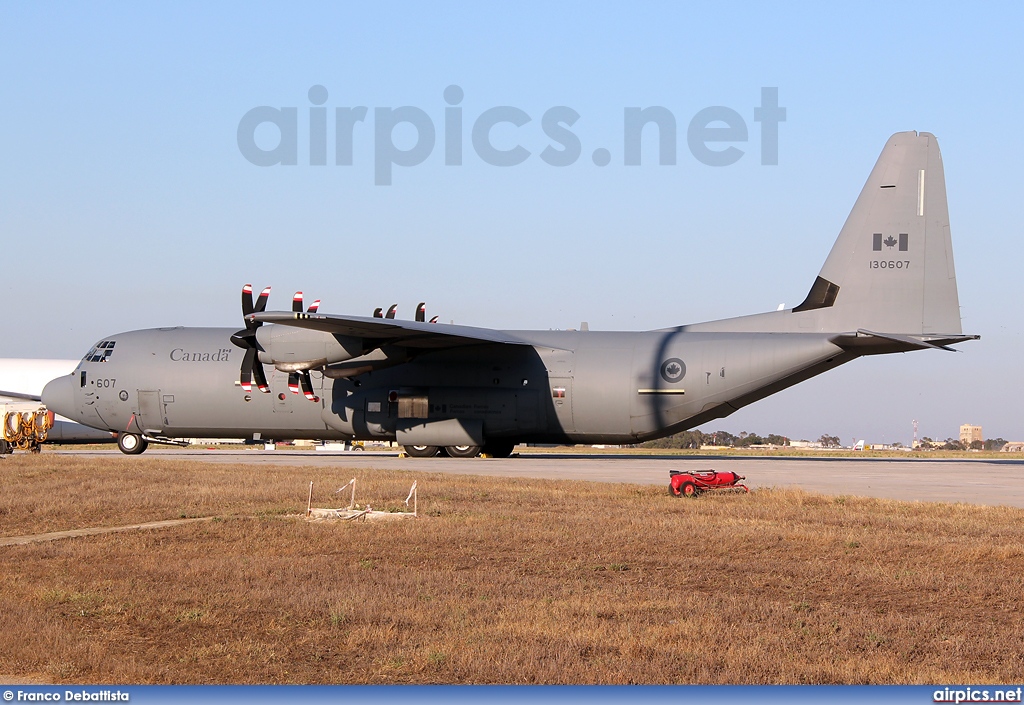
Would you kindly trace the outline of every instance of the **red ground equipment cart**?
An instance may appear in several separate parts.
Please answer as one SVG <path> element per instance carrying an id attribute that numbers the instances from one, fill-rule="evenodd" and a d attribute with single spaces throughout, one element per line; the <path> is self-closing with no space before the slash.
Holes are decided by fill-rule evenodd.
<path id="1" fill-rule="evenodd" d="M 706 491 L 713 491 L 728 490 L 749 492 L 749 488 L 739 482 L 746 478 L 733 472 L 700 471 L 694 472 L 687 472 L 672 470 L 670 474 L 670 492 L 673 496 L 682 497 L 692 497 Z"/>

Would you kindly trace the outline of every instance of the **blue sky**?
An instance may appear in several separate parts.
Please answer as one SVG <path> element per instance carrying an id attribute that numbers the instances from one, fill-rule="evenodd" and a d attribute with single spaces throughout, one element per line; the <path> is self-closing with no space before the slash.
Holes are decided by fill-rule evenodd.
<path id="1" fill-rule="evenodd" d="M 322 300 L 325 311 L 364 314 L 397 301 L 402 318 L 421 300 L 445 321 L 506 329 L 576 327 L 585 319 L 593 329 L 642 330 L 762 311 L 803 300 L 888 135 L 908 128 L 936 133 L 943 151 L 964 330 L 984 337 L 956 354 L 928 352 L 861 360 L 754 405 L 713 426 L 813 438 L 826 433 L 875 441 L 909 440 L 914 417 L 924 435 L 946 438 L 967 422 L 983 425 L 986 436 L 1024 439 L 1019 368 L 1022 252 L 1019 218 L 1024 10 L 1014 4 L 966 6 L 934 3 L 784 4 L 756 8 L 666 4 L 336 4 L 53 4 L 8 2 L 0 5 L 0 136 L 0 235 L 3 251 L 0 357 L 77 357 L 110 332 L 165 325 L 236 325 L 241 284 L 274 285 L 272 303 L 283 309 L 296 288 Z M 425 162 L 395 169 L 391 186 L 374 186 L 374 108 L 420 107 L 437 128 L 437 142 Z M 257 167 L 242 157 L 235 135 L 243 114 L 260 105 L 297 108 L 298 165 Z M 685 140 L 688 121 L 707 106 L 726 106 L 741 115 L 750 134 L 740 161 L 728 167 L 709 167 L 692 157 Z M 660 167 L 656 144 L 645 135 L 642 166 L 623 165 L 623 109 L 664 105 L 678 122 L 677 163 Z M 532 154 L 518 167 L 492 167 L 474 154 L 469 133 L 476 118 L 494 106 L 516 106 L 532 119 L 521 127 L 497 126 L 492 140 L 500 149 L 520 144 Z M 538 155 L 550 143 L 540 119 L 554 105 L 574 108 L 582 156 L 570 166 L 550 167 Z M 779 127 L 778 166 L 761 165 L 759 124 L 753 120 L 763 87 L 775 87 L 788 118 Z M 329 165 L 309 166 L 308 90 L 316 84 L 328 89 Z M 463 89 L 463 165 L 445 166 L 443 92 L 451 84 Z M 353 132 L 353 165 L 334 165 L 333 108 L 367 106 L 368 116 Z M 597 167 L 590 156 L 597 147 L 609 149 L 611 164 Z M 411 148 L 416 133 L 398 128 L 394 144 Z M 255 135 L 269 149 L 275 134 Z"/>

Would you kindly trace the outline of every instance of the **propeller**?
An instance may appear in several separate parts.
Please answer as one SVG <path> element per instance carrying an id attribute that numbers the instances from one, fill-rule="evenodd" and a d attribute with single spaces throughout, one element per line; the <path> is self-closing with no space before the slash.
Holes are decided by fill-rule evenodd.
<path id="1" fill-rule="evenodd" d="M 418 322 L 426 322 L 426 307 L 425 302 L 420 302 L 416 308 L 415 321 Z M 433 316 L 429 321 L 429 323 L 437 323 L 439 316 Z"/>
<path id="2" fill-rule="evenodd" d="M 295 394 L 299 393 L 300 387 L 305 397 L 312 401 L 319 401 L 318 397 L 314 394 L 313 390 L 312 381 L 308 370 L 304 370 L 300 372 L 289 372 L 288 385 L 290 391 Z M 302 291 L 298 291 L 293 295 L 292 306 L 292 311 L 300 314 L 303 310 L 303 302 L 304 300 Z M 306 311 L 308 313 L 316 313 L 321 301 L 317 299 L 310 305 Z"/>
<path id="3" fill-rule="evenodd" d="M 289 390 L 295 394 L 299 394 L 300 388 L 303 394 L 309 401 L 320 401 L 314 392 L 309 370 L 304 370 L 300 372 L 293 372 L 289 373 L 288 382 Z"/>
<path id="4" fill-rule="evenodd" d="M 398 305 L 394 303 L 386 312 L 380 307 L 375 308 L 372 315 L 375 318 L 395 319 Z M 425 302 L 421 302 L 416 306 L 415 319 L 416 322 L 426 322 L 426 311 Z M 431 323 L 437 323 L 439 316 L 434 316 L 428 321 Z"/>
<path id="5" fill-rule="evenodd" d="M 303 310 L 303 294 L 301 291 L 297 291 L 293 296 L 292 305 L 292 311 L 296 313 L 301 313 Z M 306 312 L 309 313 L 315 313 L 318 309 L 321 301 L 318 299 L 311 303 Z"/>
<path id="6" fill-rule="evenodd" d="M 252 382 L 254 378 L 257 386 L 261 392 L 270 393 L 270 389 L 264 372 L 262 363 L 258 361 L 259 344 L 256 338 L 256 331 L 263 323 L 252 319 L 251 314 L 265 312 L 271 287 L 267 287 L 262 290 L 254 304 L 252 294 L 252 287 L 249 283 L 242 288 L 242 310 L 245 327 L 231 336 L 231 342 L 245 351 L 240 370 L 240 383 L 245 392 L 251 392 Z"/>
<path id="7" fill-rule="evenodd" d="M 271 286 L 264 288 L 254 303 L 251 284 L 246 284 L 242 290 L 242 311 L 246 328 L 231 335 L 231 342 L 245 351 L 240 370 L 240 383 L 245 392 L 250 392 L 254 379 L 259 391 L 266 393 L 271 392 L 262 364 L 257 357 L 261 350 L 256 335 L 256 330 L 262 326 L 262 322 L 253 319 L 252 314 L 266 311 Z M 300 388 L 308 400 L 319 400 L 313 391 L 312 381 L 308 370 L 290 373 L 288 380 L 289 389 L 297 394 Z M 292 298 L 292 312 L 301 313 L 303 309 L 303 292 L 297 290 Z M 316 313 L 321 301 L 317 299 L 307 308 L 306 313 Z"/>

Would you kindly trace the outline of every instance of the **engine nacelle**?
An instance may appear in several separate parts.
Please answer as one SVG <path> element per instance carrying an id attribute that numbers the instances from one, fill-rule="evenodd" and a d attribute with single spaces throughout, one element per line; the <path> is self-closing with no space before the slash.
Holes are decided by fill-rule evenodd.
<path id="1" fill-rule="evenodd" d="M 330 333 L 280 325 L 264 325 L 256 331 L 256 338 L 262 349 L 258 356 L 261 362 L 274 365 L 278 370 L 288 372 L 319 368 L 325 365 L 345 361 L 365 353 L 363 340 L 359 338 L 336 335 Z"/>

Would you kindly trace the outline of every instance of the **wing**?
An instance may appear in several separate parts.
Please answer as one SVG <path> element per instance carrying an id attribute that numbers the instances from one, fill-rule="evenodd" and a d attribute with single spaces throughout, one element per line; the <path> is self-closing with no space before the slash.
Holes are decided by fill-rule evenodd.
<path id="1" fill-rule="evenodd" d="M 491 343 L 521 345 L 533 345 L 529 341 L 503 331 L 459 325 L 405 321 L 394 319 L 287 312 L 265 312 L 249 314 L 253 321 L 290 326 L 361 339 L 367 342 L 366 348 L 374 348 L 387 345 L 416 349 L 438 349 Z"/>
<path id="2" fill-rule="evenodd" d="M 21 392 L 6 391 L 0 390 L 0 399 L 6 398 L 31 401 L 41 402 L 41 397 L 36 395 L 20 393 Z"/>

